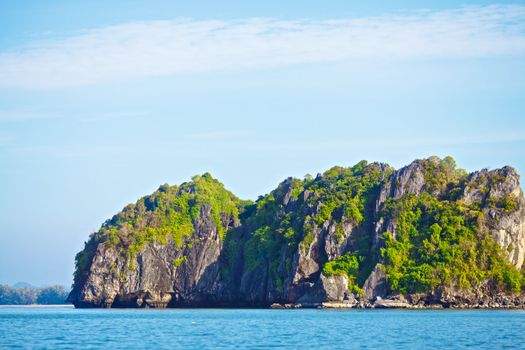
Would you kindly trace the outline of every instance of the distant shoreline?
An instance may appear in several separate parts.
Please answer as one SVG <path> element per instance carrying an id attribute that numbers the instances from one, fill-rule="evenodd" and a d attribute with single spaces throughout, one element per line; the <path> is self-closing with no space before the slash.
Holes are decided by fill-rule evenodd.
<path id="1" fill-rule="evenodd" d="M 51 307 L 66 306 L 74 308 L 74 305 L 69 303 L 65 304 L 0 304 L 0 307 L 26 307 L 30 308 L 39 307 Z"/>
<path id="2" fill-rule="evenodd" d="M 486 308 L 475 308 L 471 307 L 463 308 L 421 307 L 407 307 L 369 308 L 344 308 L 322 307 L 294 307 L 296 308 L 282 307 L 278 308 L 274 307 L 235 307 L 231 308 L 227 307 L 180 307 L 178 308 L 87 308 L 91 310 L 203 310 L 207 309 L 218 310 L 230 310 L 234 309 L 239 310 L 284 310 L 332 310 L 343 311 L 347 310 L 360 311 L 374 310 L 383 311 L 381 310 L 404 311 L 474 311 L 525 311 L 523 308 L 494 307 Z M 42 308 L 65 307 L 69 309 L 75 309 L 74 305 L 70 304 L 50 304 L 46 305 L 42 304 L 34 304 L 22 305 L 6 304 L 4 305 L 0 305 L 0 309 L 3 308 Z M 80 308 L 77 310 L 85 310 L 85 308 Z"/>

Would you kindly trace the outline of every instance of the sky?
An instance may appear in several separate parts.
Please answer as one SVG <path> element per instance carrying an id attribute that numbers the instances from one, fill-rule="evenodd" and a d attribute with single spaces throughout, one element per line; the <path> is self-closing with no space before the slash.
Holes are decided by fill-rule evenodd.
<path id="1" fill-rule="evenodd" d="M 398 169 L 418 158 L 450 155 L 467 171 L 510 165 L 525 173 L 525 1 L 266 1 L 257 3 L 244 1 L 108 1 L 22 0 L 0 3 L 0 284 L 24 281 L 37 285 L 71 284 L 75 256 L 91 232 L 126 205 L 155 190 L 162 183 L 179 184 L 207 170 L 242 199 L 253 199 L 274 189 L 285 177 L 321 173 L 334 165 L 350 166 L 362 160 L 386 162 Z"/>

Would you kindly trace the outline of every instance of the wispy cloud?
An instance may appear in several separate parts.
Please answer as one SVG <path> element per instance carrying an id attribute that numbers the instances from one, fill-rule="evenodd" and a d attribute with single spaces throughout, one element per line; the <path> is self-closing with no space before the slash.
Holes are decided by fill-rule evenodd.
<path id="1" fill-rule="evenodd" d="M 331 20 L 300 20 L 250 19 L 231 21 L 206 21 L 184 20 L 129 23 L 86 31 L 62 38 L 33 42 L 18 50 L 0 53 L 0 86 L 14 86 L 34 88 L 63 87 L 145 77 L 173 75 L 183 73 L 262 68 L 302 63 L 312 63 L 367 59 L 463 58 L 512 55 L 521 57 L 525 55 L 525 6 L 493 5 L 442 11 L 422 11 L 386 16 Z"/>

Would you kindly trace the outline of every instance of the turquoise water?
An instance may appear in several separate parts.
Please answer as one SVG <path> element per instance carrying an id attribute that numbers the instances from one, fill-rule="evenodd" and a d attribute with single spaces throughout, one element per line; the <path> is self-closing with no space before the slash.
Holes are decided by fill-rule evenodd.
<path id="1" fill-rule="evenodd" d="M 430 349 L 434 348 L 525 349 L 525 311 L 381 310 L 318 310 L 208 309 L 132 310 L 103 309 L 77 310 L 70 307 L 0 307 L 0 348 L 18 348 L 25 349 L 106 348 L 110 349 L 159 348 L 201 349 L 206 348 L 259 348 L 376 349 Z"/>

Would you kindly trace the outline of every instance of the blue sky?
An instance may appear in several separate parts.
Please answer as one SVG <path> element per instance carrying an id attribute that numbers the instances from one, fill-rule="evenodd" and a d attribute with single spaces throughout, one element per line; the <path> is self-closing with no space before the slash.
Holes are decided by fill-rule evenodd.
<path id="1" fill-rule="evenodd" d="M 240 197 L 253 199 L 273 189 L 284 177 L 319 173 L 334 165 L 350 166 L 361 160 L 382 161 L 399 168 L 416 158 L 451 155 L 466 169 L 494 168 L 509 164 L 525 174 L 525 2 L 397 1 L 304 1 L 226 2 L 118 1 L 25 1 L 0 3 L 0 263 L 0 284 L 23 280 L 36 284 L 71 284 L 74 256 L 92 231 L 127 204 L 155 190 L 161 183 L 182 183 L 195 174 L 209 171 Z"/>

